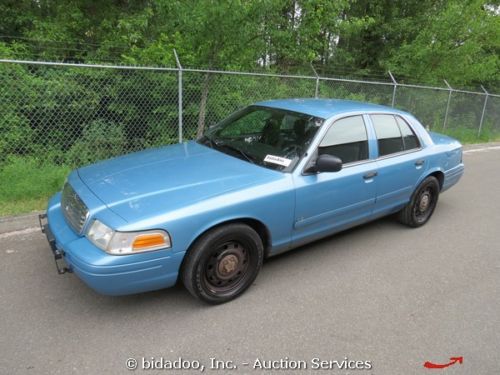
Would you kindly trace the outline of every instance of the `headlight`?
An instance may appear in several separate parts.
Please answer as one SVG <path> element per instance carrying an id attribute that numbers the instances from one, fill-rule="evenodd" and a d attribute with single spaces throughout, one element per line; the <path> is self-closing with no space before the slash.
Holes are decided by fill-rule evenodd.
<path id="1" fill-rule="evenodd" d="M 103 250 L 106 250 L 113 236 L 114 232 L 113 230 L 104 224 L 97 220 L 94 220 L 87 233 L 88 239 L 95 245 Z"/>
<path id="2" fill-rule="evenodd" d="M 123 255 L 156 250 L 171 247 L 171 242 L 169 234 L 165 231 L 161 230 L 152 230 L 136 232 L 119 232 L 112 229 L 98 220 L 94 220 L 87 232 L 87 238 L 96 246 L 110 254 L 117 255 Z"/>

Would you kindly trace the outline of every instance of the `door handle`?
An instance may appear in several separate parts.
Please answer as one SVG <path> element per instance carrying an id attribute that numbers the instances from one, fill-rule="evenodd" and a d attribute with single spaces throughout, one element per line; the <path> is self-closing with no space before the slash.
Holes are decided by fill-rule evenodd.
<path id="1" fill-rule="evenodd" d="M 376 171 L 371 171 L 373 172 L 369 172 L 363 175 L 363 177 L 365 180 L 370 179 L 377 176 L 378 174 L 378 172 Z"/>
<path id="2" fill-rule="evenodd" d="M 425 160 L 423 159 L 419 159 L 421 160 L 417 160 L 415 163 L 415 166 L 422 166 L 425 162 Z"/>

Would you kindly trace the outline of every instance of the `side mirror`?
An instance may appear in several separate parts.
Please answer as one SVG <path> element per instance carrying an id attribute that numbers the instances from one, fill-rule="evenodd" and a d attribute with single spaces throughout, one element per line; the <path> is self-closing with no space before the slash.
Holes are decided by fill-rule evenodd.
<path id="1" fill-rule="evenodd" d="M 342 168 L 342 160 L 338 157 L 327 154 L 321 154 L 317 159 L 315 164 L 315 168 L 316 172 L 337 172 L 341 170 Z"/>

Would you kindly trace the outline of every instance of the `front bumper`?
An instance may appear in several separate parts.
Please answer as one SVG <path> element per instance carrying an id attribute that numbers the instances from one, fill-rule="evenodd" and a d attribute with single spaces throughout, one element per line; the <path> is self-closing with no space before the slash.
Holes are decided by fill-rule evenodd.
<path id="1" fill-rule="evenodd" d="M 139 254 L 119 256 L 108 254 L 95 246 L 84 236 L 77 235 L 66 222 L 61 210 L 60 199 L 60 192 L 51 198 L 46 215 L 42 216 L 40 221 L 42 229 L 46 236 L 56 262 L 58 273 L 73 272 L 90 287 L 99 293 L 109 295 L 124 295 L 137 293 L 170 287 L 176 283 L 181 263 L 185 252 L 174 252 L 170 249 Z"/>

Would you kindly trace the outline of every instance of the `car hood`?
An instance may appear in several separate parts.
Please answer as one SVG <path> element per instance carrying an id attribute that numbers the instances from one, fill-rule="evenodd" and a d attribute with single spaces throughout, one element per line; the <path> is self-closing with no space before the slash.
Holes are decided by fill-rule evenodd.
<path id="1" fill-rule="evenodd" d="M 278 179 L 282 173 L 254 165 L 192 141 L 185 143 L 147 150 L 111 159 L 78 169 L 78 174 L 83 182 L 105 205 L 128 222 L 142 219 L 184 207 L 194 203 L 232 191 Z"/>

